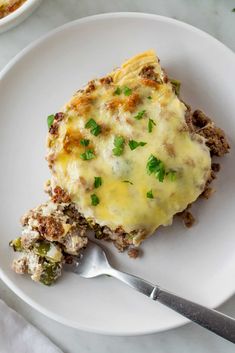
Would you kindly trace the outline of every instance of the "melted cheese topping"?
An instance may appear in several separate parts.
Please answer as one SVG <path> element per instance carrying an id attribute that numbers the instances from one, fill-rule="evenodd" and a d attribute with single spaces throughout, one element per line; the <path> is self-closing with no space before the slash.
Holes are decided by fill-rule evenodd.
<path id="1" fill-rule="evenodd" d="M 86 217 L 92 217 L 98 224 L 107 226 L 114 230 L 121 226 L 126 232 L 141 231 L 133 240 L 137 244 L 161 225 L 167 225 L 171 224 L 173 216 L 187 207 L 187 205 L 195 201 L 203 190 L 211 169 L 211 158 L 203 138 L 189 132 L 185 120 L 186 107 L 176 95 L 170 82 L 164 79 L 165 75 L 161 68 L 153 51 L 147 51 L 125 62 L 121 67 L 108 76 L 113 81 L 98 80 L 92 81 L 85 90 L 78 91 L 72 99 L 63 110 L 65 117 L 59 124 L 58 134 L 53 135 L 49 134 L 48 144 L 53 176 L 53 183 L 63 188 L 71 197 L 72 201 L 76 203 L 80 212 Z M 167 174 L 161 183 L 153 174 L 149 175 L 146 168 L 147 161 L 151 154 L 164 163 L 167 172 L 174 169 L 176 177 L 173 182 Z M 115 136 L 122 136 L 125 140 L 123 154 L 115 156 L 113 152 Z M 91 129 L 84 127 L 91 117 L 101 128 L 101 133 L 95 136 L 91 133 Z M 88 160 L 81 159 L 80 154 L 89 149 L 94 150 L 95 158 Z M 141 141 L 147 143 L 131 151 L 128 144 L 129 140 Z M 91 196 L 94 192 L 99 197 L 100 203 L 94 207 L 91 203 Z M 102 177 L 102 185 L 98 188 L 94 188 L 94 177 Z M 81 146 L 80 142 L 83 138 L 91 140 L 88 147 Z M 148 131 L 149 118 L 154 121 L 152 132 Z M 146 193 L 151 189 L 154 199 L 147 198 Z M 144 111 L 143 117 L 139 120 L 134 117 L 139 113 Z M 125 87 L 130 88 L 129 95 L 124 95 Z"/>

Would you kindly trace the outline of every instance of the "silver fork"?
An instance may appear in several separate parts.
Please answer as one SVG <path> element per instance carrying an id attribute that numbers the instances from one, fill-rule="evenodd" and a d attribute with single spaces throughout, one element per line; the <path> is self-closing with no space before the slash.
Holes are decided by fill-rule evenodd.
<path id="1" fill-rule="evenodd" d="M 187 318 L 203 327 L 232 342 L 235 343 L 235 319 L 234 319 L 219 312 L 200 305 L 169 292 L 141 278 L 124 272 L 119 271 L 112 267 L 108 261 L 105 253 L 101 246 L 92 241 L 89 241 L 87 248 L 81 252 L 79 256 L 74 258 L 74 261 L 70 264 L 66 264 L 66 269 L 79 275 L 85 278 L 91 278 L 103 275 L 108 275 L 116 278 L 138 291 L 144 294 L 153 300 L 156 300 L 161 303 L 179 313 Z"/>

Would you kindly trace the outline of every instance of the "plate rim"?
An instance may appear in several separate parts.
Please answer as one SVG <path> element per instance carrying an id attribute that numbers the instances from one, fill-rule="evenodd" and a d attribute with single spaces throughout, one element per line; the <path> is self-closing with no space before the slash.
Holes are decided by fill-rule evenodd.
<path id="1" fill-rule="evenodd" d="M 65 29 L 67 29 L 77 25 L 101 20 L 108 18 L 142 18 L 151 19 L 167 23 L 174 24 L 192 32 L 196 33 L 213 42 L 223 50 L 235 61 L 235 53 L 228 47 L 210 34 L 187 23 L 169 17 L 150 13 L 136 12 L 111 12 L 109 13 L 105 13 L 83 17 L 69 22 L 50 31 L 28 45 L 10 60 L 0 72 L 0 80 L 2 80 L 7 73 L 13 68 L 15 64 L 26 56 L 29 52 L 42 43 Z M 174 323 L 166 325 L 165 328 L 155 329 L 144 329 L 132 331 L 103 330 L 91 325 L 85 325 L 65 318 L 60 315 L 56 314 L 52 311 L 45 308 L 27 295 L 20 289 L 14 283 L 7 275 L 0 266 L 0 279 L 20 298 L 26 303 L 36 310 L 49 318 L 54 320 L 69 327 L 81 330 L 82 331 L 104 335 L 121 336 L 136 336 L 163 332 L 183 326 L 191 321 L 179 315 L 179 319 Z M 228 293 L 227 296 L 220 300 L 213 306 L 208 306 L 211 308 L 216 308 L 225 302 L 235 294 L 235 287 L 233 291 Z"/>
<path id="2" fill-rule="evenodd" d="M 8 15 L 0 19 L 0 33 L 4 32 L 19 24 L 19 23 L 25 19 L 35 10 L 42 0 L 27 0 L 27 1 L 14 11 Z"/>

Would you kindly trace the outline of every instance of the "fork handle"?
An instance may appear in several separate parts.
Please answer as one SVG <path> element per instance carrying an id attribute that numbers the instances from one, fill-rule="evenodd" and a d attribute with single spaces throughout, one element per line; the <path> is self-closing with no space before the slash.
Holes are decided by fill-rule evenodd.
<path id="1" fill-rule="evenodd" d="M 125 273 L 112 268 L 110 268 L 107 274 L 108 274 L 118 279 L 140 292 L 146 295 L 152 299 L 159 302 L 201 326 L 209 330 L 235 344 L 235 319 L 232 318 L 217 311 L 203 306 L 178 296 L 148 282 L 136 276 Z"/>
<path id="2" fill-rule="evenodd" d="M 156 287 L 152 295 L 152 299 L 158 301 L 168 307 L 179 313 L 192 321 L 205 328 L 224 338 L 233 343 L 235 343 L 235 319 L 232 318 L 215 310 L 205 307 L 199 304 L 193 302 L 162 289 Z"/>

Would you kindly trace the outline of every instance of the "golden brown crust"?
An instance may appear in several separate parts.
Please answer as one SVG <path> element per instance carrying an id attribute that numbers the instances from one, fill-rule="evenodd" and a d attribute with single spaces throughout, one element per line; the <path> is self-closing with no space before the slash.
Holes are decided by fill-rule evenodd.
<path id="1" fill-rule="evenodd" d="M 124 107 L 124 111 L 134 112 L 136 109 L 138 105 L 139 104 L 141 103 L 141 99 L 138 93 L 134 93 L 129 97 L 127 97 L 129 98 L 125 100 Z"/>

